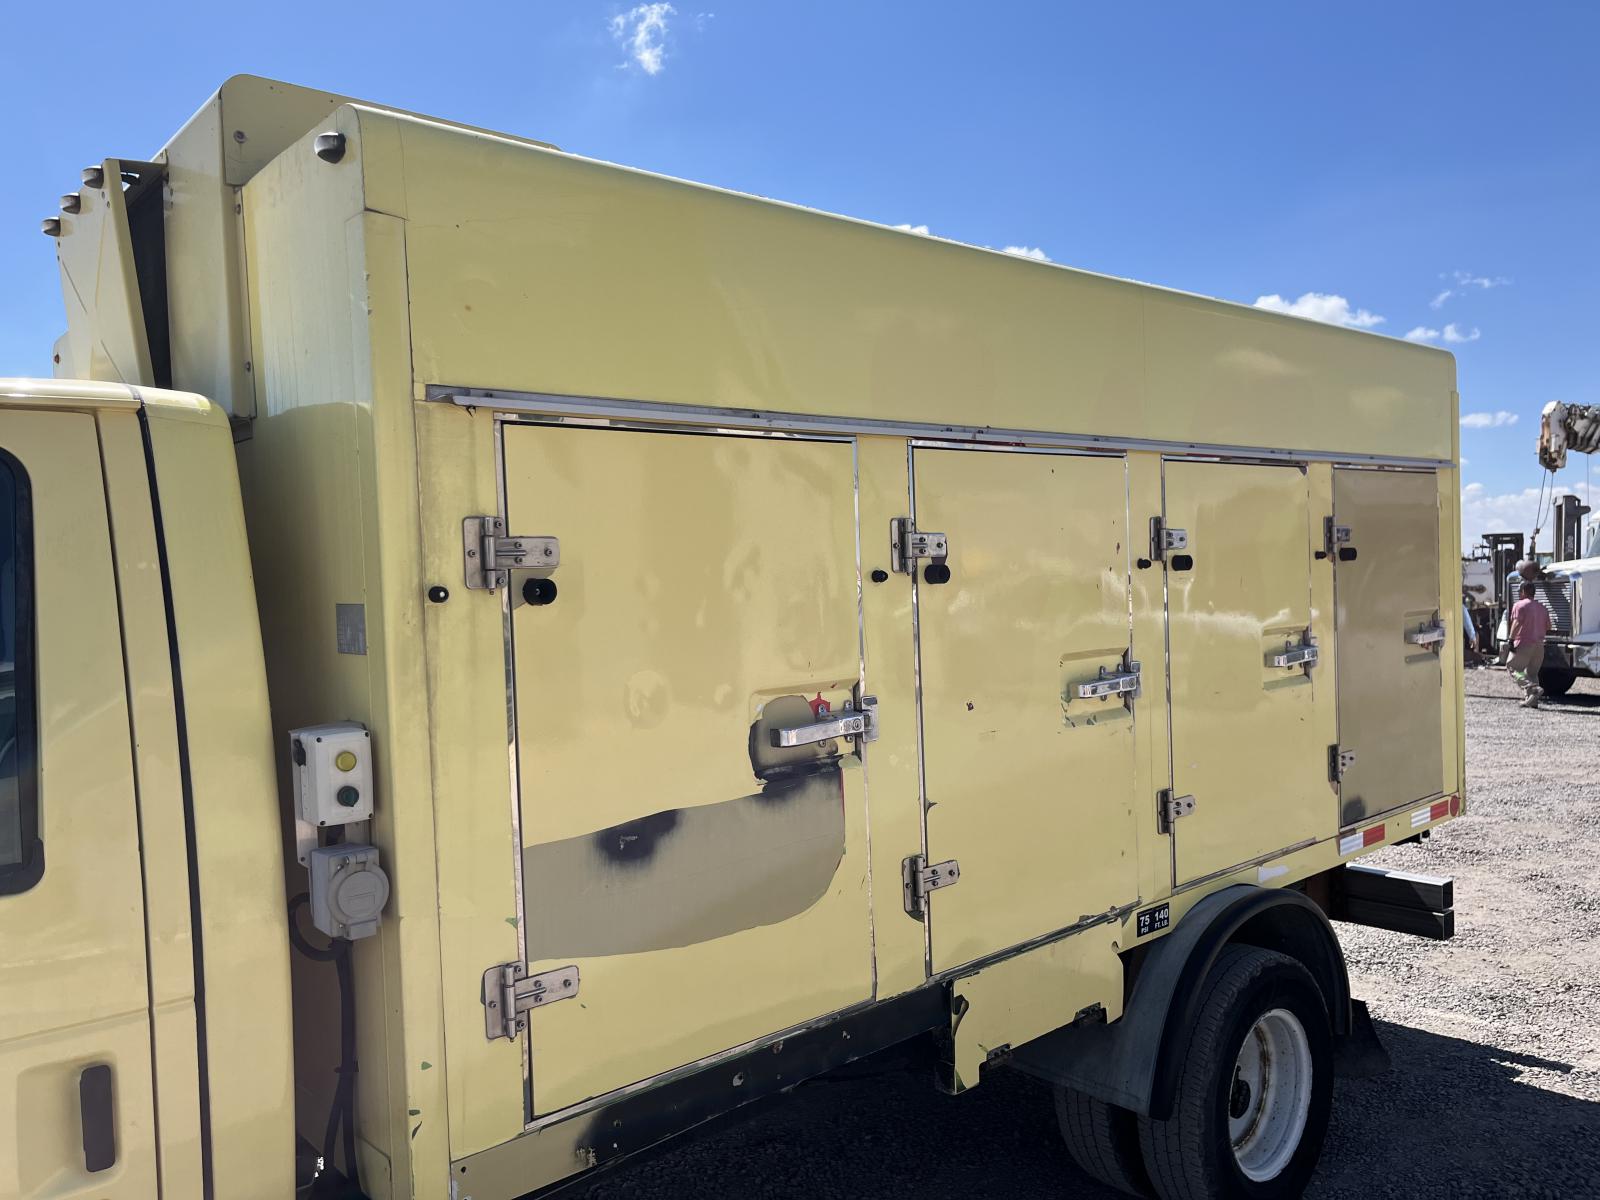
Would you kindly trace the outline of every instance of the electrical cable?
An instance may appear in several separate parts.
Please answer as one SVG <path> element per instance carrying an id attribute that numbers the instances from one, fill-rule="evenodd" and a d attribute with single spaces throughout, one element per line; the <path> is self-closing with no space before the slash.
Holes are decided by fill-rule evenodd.
<path id="1" fill-rule="evenodd" d="M 340 1020 L 340 1062 L 336 1071 L 337 1081 L 321 1146 L 324 1171 L 330 1173 L 335 1164 L 341 1126 L 348 1184 L 359 1194 L 360 1185 L 355 1143 L 356 1061 L 354 985 L 350 941 L 343 938 L 332 938 L 327 948 L 314 946 L 300 930 L 297 918 L 298 910 L 309 903 L 309 893 L 303 892 L 291 898 L 288 905 L 288 931 L 291 943 L 297 951 L 313 961 L 334 963 L 339 990 Z M 324 1189 L 331 1175 L 324 1173 L 319 1179 Z"/>

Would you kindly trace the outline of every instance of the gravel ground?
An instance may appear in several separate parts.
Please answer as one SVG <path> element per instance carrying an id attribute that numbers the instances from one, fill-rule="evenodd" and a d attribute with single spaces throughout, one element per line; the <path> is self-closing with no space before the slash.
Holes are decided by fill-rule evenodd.
<path id="1" fill-rule="evenodd" d="M 1334 1120 L 1310 1197 L 1600 1197 L 1600 776 L 1593 757 L 1600 744 L 1600 682 L 1582 680 L 1568 697 L 1533 712 L 1519 707 L 1512 683 L 1500 671 L 1478 670 L 1467 676 L 1469 814 L 1421 845 L 1389 848 L 1368 861 L 1456 878 L 1457 937 L 1443 944 L 1351 926 L 1338 926 L 1348 956 L 1353 994 L 1367 1000 L 1395 1067 L 1387 1076 L 1338 1082 Z M 1115 1196 L 1077 1173 L 1059 1140 L 1047 1088 L 1015 1072 L 1000 1072 L 963 1097 L 942 1097 L 924 1078 L 905 1075 L 806 1086 L 753 1119 L 617 1175 L 592 1190 L 594 1199 L 694 1196 L 699 1198 L 916 1196 L 919 1200 Z"/>

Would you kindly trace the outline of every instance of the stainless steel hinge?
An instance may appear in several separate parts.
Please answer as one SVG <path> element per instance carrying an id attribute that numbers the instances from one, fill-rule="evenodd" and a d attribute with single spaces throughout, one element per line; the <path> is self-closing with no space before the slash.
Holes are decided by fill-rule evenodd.
<path id="1" fill-rule="evenodd" d="M 465 583 L 468 588 L 493 590 L 509 584 L 511 570 L 550 570 L 558 566 L 560 559 L 559 539 L 552 536 L 508 536 L 504 519 L 497 516 L 476 516 L 463 519 L 463 544 Z"/>
<path id="2" fill-rule="evenodd" d="M 1339 549 L 1348 546 L 1352 539 L 1352 530 L 1350 526 L 1337 524 L 1334 517 L 1330 516 L 1324 519 L 1325 543 L 1325 550 L 1329 556 L 1336 556 Z"/>
<path id="3" fill-rule="evenodd" d="M 1172 789 L 1162 789 L 1157 793 L 1158 805 L 1158 832 L 1165 834 L 1172 832 L 1173 825 L 1178 819 L 1192 814 L 1196 808 L 1196 799 L 1193 795 L 1175 796 Z"/>
<path id="4" fill-rule="evenodd" d="M 1167 526 L 1161 516 L 1155 516 L 1150 519 L 1150 559 L 1163 562 L 1168 551 L 1186 550 L 1188 546 L 1186 529 Z"/>
<path id="5" fill-rule="evenodd" d="M 1356 755 L 1354 751 L 1343 748 L 1338 744 L 1329 746 L 1329 768 L 1330 780 L 1335 783 L 1339 782 L 1356 761 Z"/>
<path id="6" fill-rule="evenodd" d="M 902 860 L 903 902 L 906 913 L 915 919 L 921 920 L 926 912 L 926 898 L 931 891 L 958 883 L 960 872 L 958 861 L 954 859 L 931 865 L 920 855 L 915 855 Z"/>
<path id="7" fill-rule="evenodd" d="M 502 1038 L 515 1039 L 526 1027 L 526 1011 L 576 997 L 579 993 L 579 967 L 572 965 L 527 976 L 525 963 L 515 962 L 490 967 L 483 975 L 481 999 L 485 1009 L 485 1027 L 488 1040 Z"/>
<path id="8" fill-rule="evenodd" d="M 902 517 L 891 520 L 891 565 L 896 572 L 907 574 L 915 574 L 917 560 L 925 558 L 941 564 L 948 556 L 948 537 L 943 533 L 917 531 L 914 518 Z"/>

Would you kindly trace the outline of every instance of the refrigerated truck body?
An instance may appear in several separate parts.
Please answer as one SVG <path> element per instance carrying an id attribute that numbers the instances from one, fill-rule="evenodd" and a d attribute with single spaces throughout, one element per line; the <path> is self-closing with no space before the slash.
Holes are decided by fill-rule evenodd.
<path id="1" fill-rule="evenodd" d="M 0 1195 L 286 1196 L 344 1097 L 355 1163 L 336 1138 L 327 1162 L 375 1197 L 510 1197 L 569 1185 L 748 1103 L 893 1046 L 923 1047 L 939 1086 L 959 1093 L 1008 1063 L 1056 1082 L 1073 1154 L 1112 1185 L 1164 1195 L 1284 1194 L 1309 1176 L 1326 1126 L 1333 1047 L 1360 1034 L 1330 917 L 1448 936 L 1449 882 L 1411 885 L 1350 864 L 1458 816 L 1463 798 L 1457 415 L 1453 358 L 1434 349 L 1032 261 L 588 160 L 544 145 L 263 80 L 237 77 L 151 160 L 104 160 L 52 217 L 69 317 L 56 371 L 102 383 L 12 381 L 0 389 L 0 450 L 14 483 L 15 640 L 14 850 L 0 889 L 0 1079 L 19 1116 Z"/>

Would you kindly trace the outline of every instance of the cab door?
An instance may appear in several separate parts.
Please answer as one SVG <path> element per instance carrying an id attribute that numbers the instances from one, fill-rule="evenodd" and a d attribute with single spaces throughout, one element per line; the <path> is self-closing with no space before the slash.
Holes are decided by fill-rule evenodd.
<path id="1" fill-rule="evenodd" d="M 528 975 L 550 979 L 550 994 L 570 997 L 529 1010 L 532 1113 L 540 1116 L 866 1001 L 873 993 L 864 781 L 860 741 L 818 732 L 859 701 L 862 677 L 854 443 L 828 440 L 507 423 L 503 433 L 506 518 L 514 534 L 559 537 L 560 565 L 552 572 L 516 577 L 510 601 L 524 943 Z"/>
<path id="2" fill-rule="evenodd" d="M 158 1194 L 154 1157 L 151 1045 L 139 839 L 117 598 L 94 417 L 76 413 L 0 410 L 0 1196 L 147 1198 Z"/>
<path id="3" fill-rule="evenodd" d="M 1438 487 L 1434 473 L 1340 468 L 1333 471 L 1334 520 L 1340 531 L 1334 566 L 1339 685 L 1339 748 L 1345 762 L 1339 781 L 1341 827 L 1438 795 L 1444 790 L 1442 653 L 1446 633 L 1440 609 L 1439 520 Z"/>
<path id="4" fill-rule="evenodd" d="M 1319 744 L 1313 716 L 1318 690 L 1332 685 L 1310 646 L 1312 537 L 1306 472 L 1298 467 L 1197 461 L 1167 461 L 1163 468 L 1173 798 L 1188 809 L 1170 821 L 1175 846 L 1175 883 L 1184 885 L 1316 838 L 1325 825 L 1328 800 L 1327 747 Z"/>
<path id="5" fill-rule="evenodd" d="M 915 584 L 928 865 L 956 862 L 954 882 L 928 893 L 926 908 L 934 975 L 1063 929 L 1136 899 L 1134 717 L 1136 692 L 1111 690 L 1130 683 L 1130 577 L 1126 467 L 1121 457 L 917 447 L 912 454 L 917 529 L 946 534 L 948 553 L 943 562 L 920 561 Z"/>

